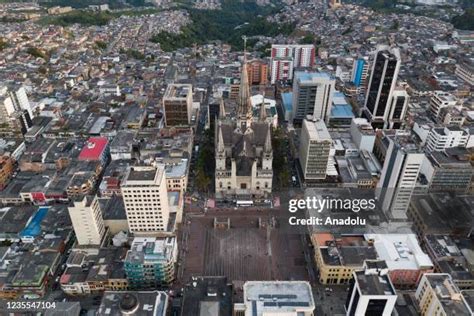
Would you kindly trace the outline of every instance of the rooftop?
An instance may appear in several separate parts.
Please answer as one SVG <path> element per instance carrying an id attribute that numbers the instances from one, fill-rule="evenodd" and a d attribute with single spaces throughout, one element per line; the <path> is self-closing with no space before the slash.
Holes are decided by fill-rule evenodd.
<path id="1" fill-rule="evenodd" d="M 148 316 L 165 316 L 166 314 L 168 303 L 168 296 L 165 292 L 157 291 L 122 291 L 118 292 L 112 291 L 105 291 L 101 303 L 96 315 L 104 316 L 123 315 Z"/>
<path id="2" fill-rule="evenodd" d="M 243 289 L 244 293 L 244 303 L 248 309 L 252 311 L 251 315 L 258 316 L 268 315 L 272 313 L 295 313 L 301 311 L 313 311 L 315 307 L 313 296 L 310 284 L 305 281 L 247 281 L 244 285 Z"/>
<path id="3" fill-rule="evenodd" d="M 365 271 L 358 271 L 354 272 L 354 276 L 362 295 L 380 295 L 384 296 L 391 295 L 396 295 L 395 290 L 389 279 L 388 275 L 382 275 L 373 273 L 369 273 Z"/>

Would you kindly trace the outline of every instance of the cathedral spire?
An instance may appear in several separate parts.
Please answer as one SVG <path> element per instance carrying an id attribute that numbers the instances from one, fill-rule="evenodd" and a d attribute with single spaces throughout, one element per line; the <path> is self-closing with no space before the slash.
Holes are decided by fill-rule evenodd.
<path id="1" fill-rule="evenodd" d="M 244 42 L 244 53 L 241 74 L 239 90 L 238 101 L 238 119 L 240 127 L 246 126 L 250 126 L 252 119 L 252 107 L 250 97 L 250 93 L 248 73 L 247 69 L 246 48 L 246 39 L 245 35 L 243 38 Z"/>
<path id="2" fill-rule="evenodd" d="M 226 114 L 225 111 L 225 107 L 224 100 L 225 99 L 221 98 L 220 103 L 219 114 L 219 118 L 225 118 Z"/>
<path id="3" fill-rule="evenodd" d="M 265 95 L 263 91 L 262 96 L 262 102 L 260 108 L 260 112 L 259 119 L 260 121 L 265 122 L 267 117 L 266 113 L 265 100 Z"/>
<path id="4" fill-rule="evenodd" d="M 217 149 L 218 153 L 223 153 L 225 151 L 225 147 L 222 130 L 221 122 L 219 120 L 218 131 L 218 145 Z"/>
<path id="5" fill-rule="evenodd" d="M 268 129 L 265 141 L 264 148 L 264 152 L 269 153 L 273 152 L 272 151 L 271 138 L 271 126 L 272 125 L 268 124 Z"/>

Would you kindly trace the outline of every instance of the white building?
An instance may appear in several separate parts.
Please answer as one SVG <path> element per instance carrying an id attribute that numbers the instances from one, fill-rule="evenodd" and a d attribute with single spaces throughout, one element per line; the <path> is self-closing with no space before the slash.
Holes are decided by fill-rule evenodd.
<path id="1" fill-rule="evenodd" d="M 364 271 L 354 271 L 353 276 L 354 282 L 351 286 L 348 299 L 346 301 L 346 316 L 369 315 L 391 316 L 394 309 L 397 298 L 396 291 L 389 278 L 386 269 L 367 269 Z"/>
<path id="2" fill-rule="evenodd" d="M 167 185 L 164 167 L 162 166 L 155 167 L 151 166 L 135 166 L 128 169 L 121 186 L 122 193 L 130 232 L 138 234 L 147 234 L 161 232 L 167 230 L 169 219 L 169 210 L 167 189 Z"/>
<path id="3" fill-rule="evenodd" d="M 446 273 L 425 273 L 421 279 L 415 294 L 415 298 L 418 304 L 421 316 L 444 315 L 474 315 L 473 311 L 458 288 L 453 282 L 451 275 Z"/>
<path id="4" fill-rule="evenodd" d="M 311 287 L 309 283 L 305 281 L 246 281 L 243 287 L 243 294 L 244 302 L 234 304 L 234 316 L 275 316 L 279 315 L 284 316 L 310 316 L 314 315 L 315 304 Z"/>
<path id="5" fill-rule="evenodd" d="M 466 147 L 469 139 L 469 135 L 466 131 L 462 129 L 457 126 L 448 126 L 444 127 L 436 127 L 431 129 L 427 137 L 426 144 L 426 148 L 430 151 L 442 151 L 447 148 L 458 147 Z"/>
<path id="6" fill-rule="evenodd" d="M 441 109 L 448 107 L 455 106 L 457 102 L 457 99 L 451 94 L 446 92 L 440 91 L 435 91 L 433 95 L 430 100 L 430 112 L 433 116 L 433 117 L 437 119 L 439 117 Z"/>
<path id="7" fill-rule="evenodd" d="M 74 201 L 73 206 L 69 206 L 68 209 L 71 220 L 77 240 L 79 245 L 101 245 L 103 239 L 105 235 L 106 231 L 101 211 L 97 197 L 85 196 L 82 201 Z"/>
<path id="8" fill-rule="evenodd" d="M 325 179 L 328 167 L 328 163 L 331 153 L 331 148 L 332 140 L 324 122 L 321 120 L 311 121 L 306 119 L 303 122 L 301 133 L 299 149 L 299 157 L 303 175 L 305 180 L 320 180 Z"/>
<path id="9" fill-rule="evenodd" d="M 293 122 L 300 123 L 309 115 L 310 115 L 316 119 L 324 120 L 328 125 L 331 112 L 335 87 L 335 78 L 326 73 L 320 72 L 315 72 L 297 71 L 294 76 L 293 87 L 293 99 L 292 103 L 293 109 Z"/>
<path id="10" fill-rule="evenodd" d="M 315 60 L 315 49 L 314 45 L 302 45 L 280 44 L 273 44 L 271 51 L 271 84 L 275 84 L 276 81 L 281 80 L 292 80 L 293 76 L 293 72 L 295 68 L 309 68 L 313 67 Z"/>
<path id="11" fill-rule="evenodd" d="M 372 152 L 374 145 L 376 136 L 374 130 L 370 124 L 367 119 L 361 118 L 353 118 L 351 123 L 350 130 L 351 137 L 353 141 L 356 145 L 359 151 L 363 151 L 364 150 L 368 152 Z"/>
<path id="12" fill-rule="evenodd" d="M 20 131 L 24 135 L 32 125 L 33 111 L 24 87 L 17 88 L 6 86 L 0 86 L 0 125 L 5 124 L 12 131 Z"/>
<path id="13" fill-rule="evenodd" d="M 468 84 L 472 86 L 474 86 L 474 64 L 473 59 L 469 59 L 469 60 L 462 61 L 457 64 L 456 67 L 455 73 L 459 79 L 460 78 Z"/>
<path id="14" fill-rule="evenodd" d="M 415 185 L 416 185 L 421 166 L 425 157 L 424 153 L 409 139 L 403 136 L 395 136 L 393 137 L 388 137 L 389 145 L 385 159 L 380 180 L 377 185 L 376 196 L 381 201 L 383 210 L 391 220 L 404 220 L 407 218 L 406 214 Z"/>

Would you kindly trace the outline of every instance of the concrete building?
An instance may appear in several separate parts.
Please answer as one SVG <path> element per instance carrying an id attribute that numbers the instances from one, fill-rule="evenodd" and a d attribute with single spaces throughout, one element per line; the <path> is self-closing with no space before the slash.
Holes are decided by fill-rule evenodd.
<path id="1" fill-rule="evenodd" d="M 378 262 L 368 263 L 364 271 L 357 271 L 353 272 L 353 282 L 350 287 L 346 303 L 346 316 L 368 315 L 391 316 L 394 309 L 397 298 L 397 294 L 394 287 L 390 281 L 387 274 L 387 270 L 383 262 Z"/>
<path id="2" fill-rule="evenodd" d="M 351 81 L 357 88 L 362 87 L 365 89 L 367 79 L 369 70 L 369 65 L 368 61 L 364 58 L 359 58 L 354 60 L 351 75 Z"/>
<path id="3" fill-rule="evenodd" d="M 80 201 L 75 201 L 72 206 L 68 206 L 69 213 L 76 237 L 79 245 L 101 245 L 106 232 L 103 218 L 97 197 L 90 196 L 86 196 Z"/>
<path id="4" fill-rule="evenodd" d="M 350 128 L 350 134 L 352 139 L 360 151 L 364 150 L 368 152 L 372 152 L 374 145 L 376 136 L 375 132 L 370 124 L 366 119 L 362 118 L 353 118 Z"/>
<path id="5" fill-rule="evenodd" d="M 294 76 L 293 87 L 293 99 L 292 103 L 293 111 L 293 123 L 301 124 L 303 119 L 310 115 L 317 119 L 324 120 L 328 124 L 331 112 L 333 94 L 335 89 L 335 78 L 326 73 L 318 72 L 314 72 L 296 71 Z"/>
<path id="6" fill-rule="evenodd" d="M 310 316 L 314 315 L 315 304 L 311 287 L 309 283 L 305 281 L 246 281 L 243 287 L 243 294 L 244 302 L 234 304 L 234 316 L 241 316 L 293 315 Z"/>
<path id="7" fill-rule="evenodd" d="M 262 60 L 251 60 L 253 61 L 249 61 L 247 68 L 249 80 L 249 84 L 252 85 L 266 85 L 268 82 L 268 65 L 266 61 Z"/>
<path id="8" fill-rule="evenodd" d="M 190 124 L 192 115 L 192 104 L 193 102 L 192 85 L 188 84 L 170 84 L 167 88 L 163 97 L 163 106 L 165 122 L 165 126 L 185 126 Z"/>
<path id="9" fill-rule="evenodd" d="M 15 133 L 24 135 L 33 125 L 32 120 L 34 118 L 32 108 L 25 90 L 23 87 L 15 88 L 17 87 L 0 86 L 0 132 L 3 134 L 8 134 Z"/>
<path id="10" fill-rule="evenodd" d="M 468 59 L 460 61 L 456 64 L 456 68 L 455 73 L 457 77 L 461 79 L 468 84 L 472 86 L 474 86 L 474 61 L 471 59 Z"/>
<path id="11" fill-rule="evenodd" d="M 233 308 L 232 299 L 233 293 L 233 288 L 232 284 L 226 277 L 216 276 L 198 276 L 196 277 L 192 277 L 189 283 L 184 286 L 182 303 L 179 307 L 181 310 L 181 316 L 210 315 L 231 315 Z"/>
<path id="12" fill-rule="evenodd" d="M 390 103 L 390 110 L 388 118 L 388 129 L 400 129 L 404 121 L 406 112 L 408 107 L 409 97 L 408 93 L 403 87 L 398 87 L 394 89 Z"/>
<path id="13" fill-rule="evenodd" d="M 386 128 L 388 125 L 388 120 L 389 116 L 392 111 L 391 107 L 392 95 L 397 83 L 398 74 L 400 67 L 400 52 L 398 48 L 392 48 L 382 45 L 377 47 L 375 55 L 375 59 L 372 67 L 366 98 L 363 114 L 367 118 L 375 128 Z"/>
<path id="14" fill-rule="evenodd" d="M 387 266 L 389 276 L 393 284 L 400 289 L 414 288 L 418 283 L 421 277 L 425 273 L 429 273 L 434 271 L 434 267 L 430 258 L 421 248 L 415 234 L 365 234 L 365 239 L 375 247 L 377 254 L 378 260 L 384 260 Z"/>
<path id="15" fill-rule="evenodd" d="M 121 188 L 123 198 L 127 215 L 128 225 L 131 232 L 137 234 L 148 234 L 161 232 L 167 230 L 169 219 L 169 210 L 166 179 L 164 167 L 160 166 L 156 167 L 149 166 L 129 167 L 122 183 Z"/>
<path id="16" fill-rule="evenodd" d="M 423 276 L 418 286 L 415 296 L 418 303 L 419 309 L 422 316 L 443 315 L 474 315 L 472 310 L 467 303 L 461 292 L 453 282 L 451 277 L 449 274 L 439 273 L 431 273 Z"/>
<path id="17" fill-rule="evenodd" d="M 410 201 L 411 196 L 416 185 L 421 166 L 425 157 L 424 153 L 415 144 L 411 139 L 406 136 L 400 136 L 396 135 L 386 137 L 389 144 L 384 162 L 380 180 L 377 185 L 376 195 L 382 205 L 383 210 L 391 220 L 402 220 L 406 219 L 406 214 Z"/>
<path id="18" fill-rule="evenodd" d="M 158 291 L 105 291 L 98 309 L 96 313 L 97 316 L 123 315 L 138 316 L 165 316 L 167 312 L 169 298 L 166 292 Z"/>
<path id="19" fill-rule="evenodd" d="M 147 237 L 136 237 L 133 241 L 130 249 L 127 253 L 124 263 L 125 273 L 131 289 L 150 289 L 171 284 L 175 276 L 175 268 L 178 252 L 178 247 L 176 237 L 153 238 Z"/>
<path id="20" fill-rule="evenodd" d="M 326 178 L 326 175 L 331 148 L 332 140 L 326 126 L 322 120 L 312 121 L 304 119 L 301 134 L 299 148 L 299 158 L 305 181 L 310 180 L 322 180 Z"/>
<path id="21" fill-rule="evenodd" d="M 430 151 L 442 151 L 448 148 L 459 147 L 466 147 L 469 139 L 469 134 L 464 130 L 457 126 L 447 126 L 445 127 L 436 127 L 431 129 L 428 135 L 426 142 L 426 148 Z"/>
<path id="22" fill-rule="evenodd" d="M 470 188 L 474 174 L 474 170 L 468 158 L 467 150 L 459 148 L 454 148 L 441 151 L 436 151 L 427 155 L 427 157 L 422 166 L 421 172 L 426 179 L 428 186 L 428 190 L 431 192 L 443 192 L 452 191 L 460 193 L 466 193 Z"/>
<path id="23" fill-rule="evenodd" d="M 435 119 L 438 119 L 443 108 L 455 106 L 457 104 L 457 100 L 455 96 L 454 96 L 448 92 L 440 91 L 435 91 L 430 99 L 430 105 L 429 110 L 432 115 Z"/>
<path id="24" fill-rule="evenodd" d="M 315 250 L 315 261 L 319 273 L 318 277 L 321 284 L 349 284 L 352 279 L 354 271 L 362 270 L 366 260 L 377 260 L 377 254 L 374 246 L 365 240 L 363 236 L 342 236 L 337 238 L 333 235 L 329 233 L 315 233 L 311 235 L 311 240 Z"/>
<path id="25" fill-rule="evenodd" d="M 303 45 L 281 44 L 273 44 L 271 50 L 271 84 L 275 84 L 276 81 L 283 80 L 293 80 L 293 72 L 295 68 L 313 68 L 315 61 L 315 49 L 314 45 Z"/>

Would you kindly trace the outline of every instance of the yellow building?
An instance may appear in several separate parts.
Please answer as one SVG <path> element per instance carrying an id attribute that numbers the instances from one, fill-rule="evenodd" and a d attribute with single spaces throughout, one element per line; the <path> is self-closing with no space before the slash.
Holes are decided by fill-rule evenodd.
<path id="1" fill-rule="evenodd" d="M 419 309 L 422 316 L 467 315 L 474 315 L 471 309 L 460 291 L 454 283 L 450 275 L 443 273 L 425 273 L 421 279 L 416 292 L 415 297 L 418 303 Z"/>
<path id="2" fill-rule="evenodd" d="M 375 249 L 372 245 L 365 240 L 363 236 L 347 236 L 336 238 L 331 233 L 318 233 L 312 235 L 311 239 L 315 250 L 315 261 L 319 271 L 319 280 L 321 284 L 348 284 L 352 278 L 354 271 L 363 270 L 364 260 L 375 260 L 377 257 Z"/>

